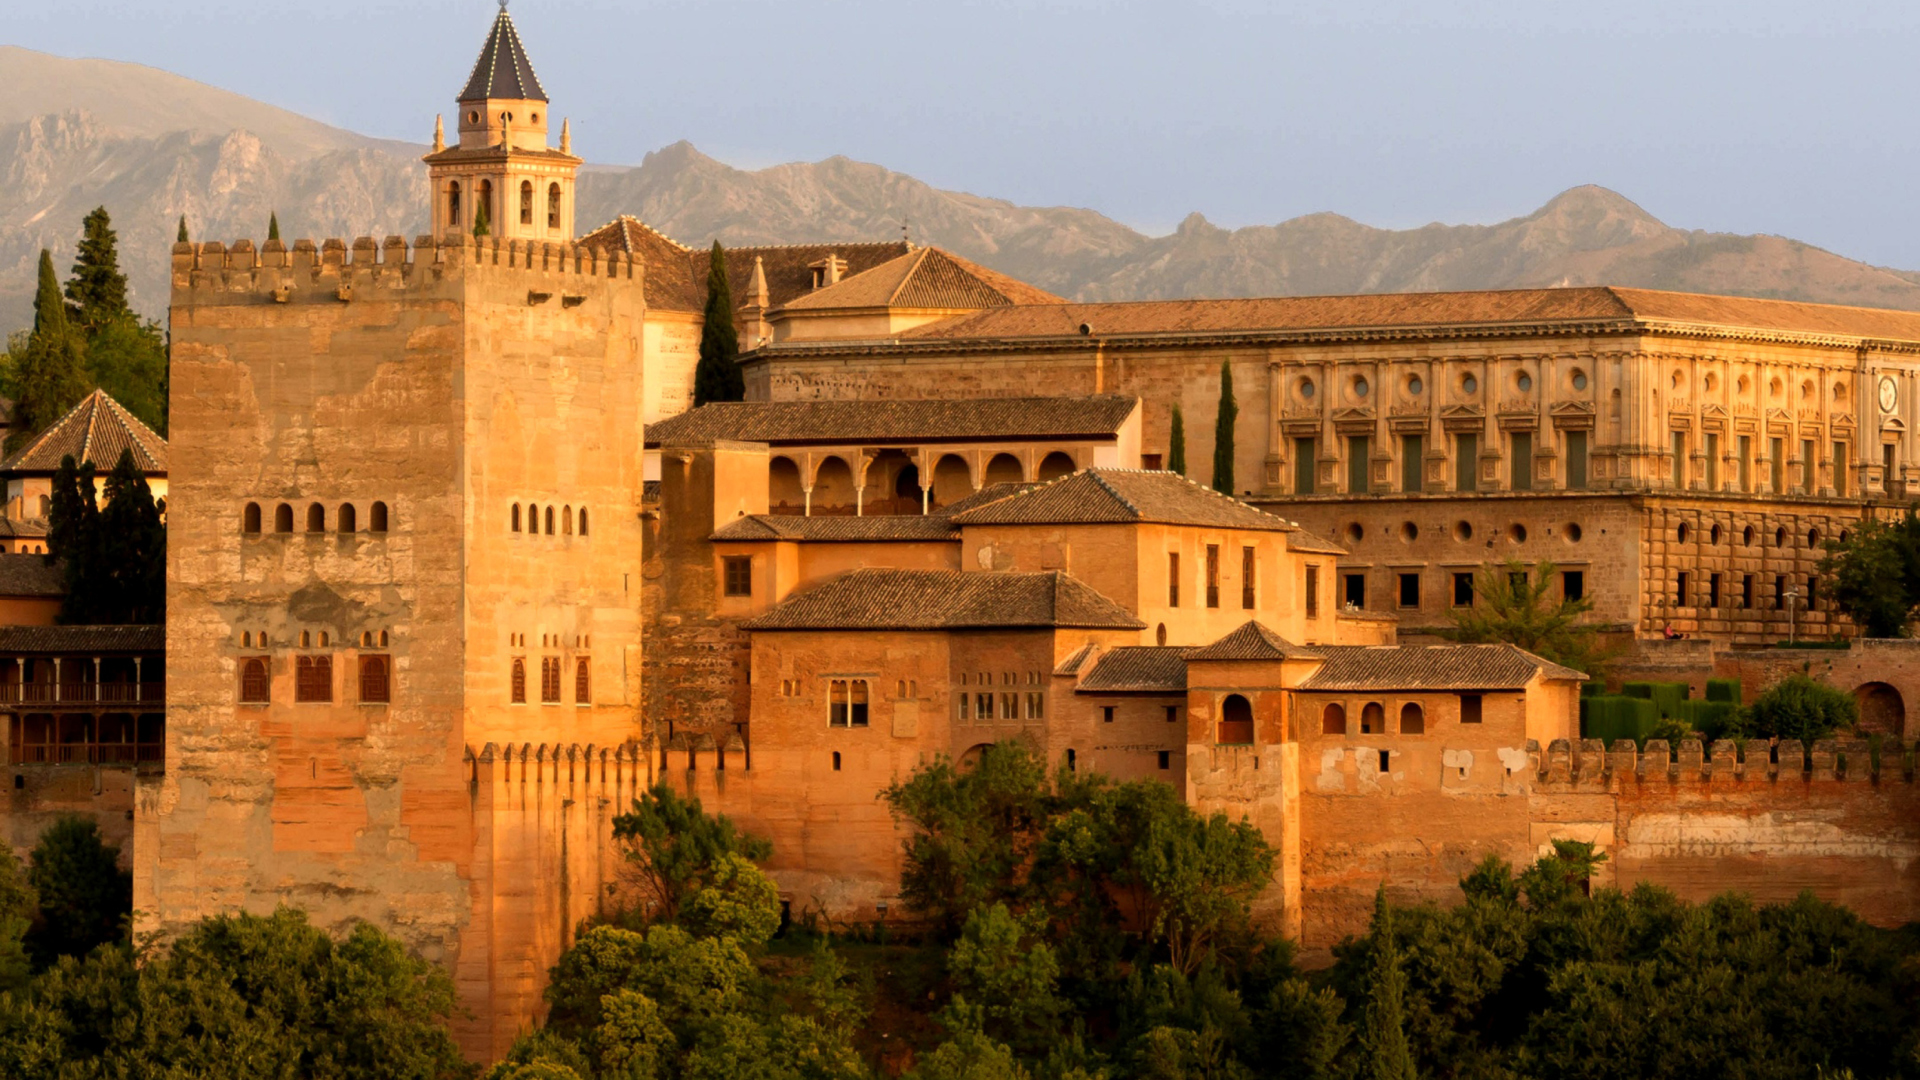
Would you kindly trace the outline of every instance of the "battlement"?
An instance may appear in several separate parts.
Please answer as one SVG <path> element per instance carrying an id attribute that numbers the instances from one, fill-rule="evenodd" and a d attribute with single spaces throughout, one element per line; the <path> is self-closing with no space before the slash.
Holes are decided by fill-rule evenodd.
<path id="1" fill-rule="evenodd" d="M 1543 755 L 1537 742 L 1530 740 L 1527 747 L 1540 785 L 1605 790 L 1627 783 L 1738 783 L 1834 781 L 1910 785 L 1915 782 L 1914 749 L 1889 739 L 1877 748 L 1865 739 L 1821 740 L 1807 748 L 1800 740 L 1765 741 L 1749 739 L 1744 750 L 1731 740 L 1718 740 L 1707 746 L 1697 739 L 1682 740 L 1676 749 L 1664 740 L 1650 740 L 1643 751 L 1631 740 L 1617 740 L 1610 749 L 1602 740 L 1558 740 L 1552 740 Z"/>
<path id="2" fill-rule="evenodd" d="M 360 237 L 350 244 L 341 239 L 297 240 L 289 247 L 275 239 L 258 246 L 246 238 L 232 242 L 176 243 L 172 250 L 172 287 L 177 292 L 258 294 L 284 304 L 304 295 L 350 303 L 357 290 L 399 291 L 437 285 L 472 268 L 500 269 L 544 277 L 639 281 L 645 269 L 628 254 L 580 245 L 490 237 L 477 238 L 457 233 L 438 238 L 422 234 L 410 245 L 401 237 Z M 543 303 L 554 295 L 533 290 L 528 302 Z M 580 299 L 563 293 L 558 298 L 564 307 Z"/>

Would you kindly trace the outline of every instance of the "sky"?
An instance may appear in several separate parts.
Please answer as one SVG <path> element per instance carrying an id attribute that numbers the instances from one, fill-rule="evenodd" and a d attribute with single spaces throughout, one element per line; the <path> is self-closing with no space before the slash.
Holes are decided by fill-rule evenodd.
<path id="1" fill-rule="evenodd" d="M 572 117 L 575 151 L 598 163 L 631 163 L 679 139 L 740 168 L 847 154 L 947 188 L 1029 204 L 1086 206 L 1147 232 L 1165 233 L 1192 211 L 1230 228 L 1330 210 L 1381 227 L 1493 222 L 1526 214 L 1572 185 L 1603 184 L 1675 227 L 1783 234 L 1877 264 L 1920 269 L 1914 55 L 1920 55 L 1920 3 L 1687 0 L 1416 2 L 1409 0 L 1312 0 L 1302 3 L 967 0 L 514 0 L 511 11 L 556 113 Z M 6 2 L 0 41 L 55 53 L 147 63 L 367 134 L 423 142 L 464 82 L 496 11 L 495 1 L 197 0 Z"/>

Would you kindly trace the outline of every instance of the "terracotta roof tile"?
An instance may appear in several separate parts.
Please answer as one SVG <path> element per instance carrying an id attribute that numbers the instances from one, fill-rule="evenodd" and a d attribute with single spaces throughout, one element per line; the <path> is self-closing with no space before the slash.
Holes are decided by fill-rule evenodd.
<path id="1" fill-rule="evenodd" d="M 1093 658 L 1098 655 L 1100 648 L 1097 643 L 1087 643 L 1064 659 L 1057 665 L 1052 674 L 1056 676 L 1070 677 L 1076 675 Z"/>
<path id="2" fill-rule="evenodd" d="M 42 653 L 46 654 L 161 653 L 165 646 L 165 627 L 156 625 L 66 626 L 40 626 L 0 625 L 0 654 Z"/>
<path id="3" fill-rule="evenodd" d="M 29 441 L 0 468 L 5 473 L 51 473 L 58 469 L 62 458 L 71 454 L 79 465 L 91 461 L 102 474 L 115 466 L 123 449 L 132 449 L 136 466 L 147 475 L 166 475 L 168 458 L 168 443 L 102 391 L 96 390 L 61 419 Z"/>
<path id="4" fill-rule="evenodd" d="M 1121 646 L 1106 652 L 1095 667 L 1080 680 L 1076 688 L 1078 692 L 1127 692 L 1182 693 L 1187 689 L 1187 648 L 1156 646 Z"/>
<path id="5" fill-rule="evenodd" d="M 783 306 L 789 311 L 832 310 L 852 308 L 973 309 L 1065 303 L 1061 298 L 935 247 L 918 249 L 861 273 L 856 273 L 827 288 L 804 295 Z"/>
<path id="6" fill-rule="evenodd" d="M 48 598 L 63 597 L 66 593 L 63 571 L 58 563 L 49 563 L 46 556 L 38 554 L 0 554 L 0 596 Z"/>
<path id="7" fill-rule="evenodd" d="M 983 398 L 948 400 L 839 400 L 765 403 L 751 402 L 709 404 L 646 427 L 647 447 L 707 445 L 716 440 L 774 443 L 844 443 L 947 439 L 1084 437 L 1116 434 L 1139 405 L 1136 398 L 1116 395 L 1049 398 Z"/>
<path id="8" fill-rule="evenodd" d="M 729 522 L 709 538 L 714 541 L 879 542 L 934 542 L 959 540 L 959 530 L 943 516 L 891 515 L 844 516 L 749 515 Z"/>
<path id="9" fill-rule="evenodd" d="M 1302 659 L 1320 659 L 1323 654 L 1315 649 L 1295 645 L 1257 621 L 1251 620 L 1208 646 L 1188 650 L 1187 656 L 1189 660 L 1246 661 Z"/>
<path id="10" fill-rule="evenodd" d="M 710 249 L 692 248 L 663 234 L 636 218 L 624 215 L 583 235 L 577 244 L 605 251 L 622 251 L 643 265 L 645 298 L 649 308 L 690 313 L 705 310 Z M 813 291 L 811 264 L 834 255 L 846 261 L 848 274 L 857 274 L 896 258 L 909 250 L 904 241 L 868 243 L 831 243 L 725 248 L 730 289 L 735 307 L 746 304 L 755 258 L 760 257 L 768 286 L 770 308 L 778 307 Z"/>
<path id="11" fill-rule="evenodd" d="M 20 539 L 46 538 L 48 532 L 48 527 L 45 521 L 37 519 L 16 519 L 0 517 L 0 537 Z"/>
<path id="12" fill-rule="evenodd" d="M 1495 690 L 1523 688 L 1537 673 L 1548 679 L 1584 680 L 1587 676 L 1506 644 L 1456 644 L 1452 645 L 1318 646 L 1314 650 L 1326 656 L 1326 662 L 1301 683 L 1300 689 L 1316 691 L 1347 690 Z"/>
<path id="13" fill-rule="evenodd" d="M 548 99 L 534 71 L 504 3 L 480 54 L 468 83 L 457 100 L 462 103 L 487 99 L 539 100 L 545 103 Z"/>
<path id="14" fill-rule="evenodd" d="M 1007 524 L 1075 524 L 1144 522 L 1274 531 L 1293 531 L 1294 525 L 1203 487 L 1175 473 L 1143 470 L 1087 469 L 953 516 L 960 525 Z"/>
<path id="15" fill-rule="evenodd" d="M 601 251 L 621 251 L 643 266 L 643 291 L 645 302 L 650 309 L 699 313 L 704 307 L 704 281 L 694 277 L 690 249 L 658 232 L 635 218 L 625 215 L 582 236 L 577 244 Z"/>
<path id="16" fill-rule="evenodd" d="M 938 513 L 947 516 L 952 516 L 983 505 L 1041 486 L 1046 481 L 1024 481 L 1020 482 L 1001 482 L 986 484 L 978 490 L 941 508 Z"/>
<path id="17" fill-rule="evenodd" d="M 847 574 L 792 597 L 768 613 L 742 625 L 755 631 L 823 629 L 874 630 L 938 630 L 1061 627 L 1141 630 L 1145 625 L 1121 607 L 1063 572 L 1017 573 L 967 573 L 959 571 L 864 569 Z"/>

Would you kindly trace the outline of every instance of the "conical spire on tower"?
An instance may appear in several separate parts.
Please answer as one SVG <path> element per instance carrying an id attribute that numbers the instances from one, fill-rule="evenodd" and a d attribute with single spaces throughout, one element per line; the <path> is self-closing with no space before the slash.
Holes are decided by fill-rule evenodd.
<path id="1" fill-rule="evenodd" d="M 499 99 L 546 102 L 548 98 L 535 73 L 507 9 L 507 4 L 501 3 L 499 14 L 485 43 L 467 85 L 457 100 L 462 103 Z"/>

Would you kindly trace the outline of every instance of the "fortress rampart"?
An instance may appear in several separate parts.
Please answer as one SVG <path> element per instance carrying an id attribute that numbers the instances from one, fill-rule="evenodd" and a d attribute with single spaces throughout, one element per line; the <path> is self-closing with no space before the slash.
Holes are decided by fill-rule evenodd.
<path id="1" fill-rule="evenodd" d="M 175 244 L 172 255 L 173 286 L 199 293 L 218 291 L 265 294 L 282 303 L 323 294 L 334 300 L 351 302 L 353 286 L 396 291 L 435 283 L 445 276 L 472 268 L 519 270 L 551 276 L 635 280 L 645 271 L 624 252 L 607 252 L 581 245 L 458 235 L 437 238 L 422 234 L 410 245 L 401 237 L 342 239 L 296 240 L 290 248 L 276 239 L 257 246 L 249 239 Z M 529 304 L 546 303 L 553 296 L 536 301 L 530 296 Z M 563 307 L 573 297 L 557 297 Z"/>

